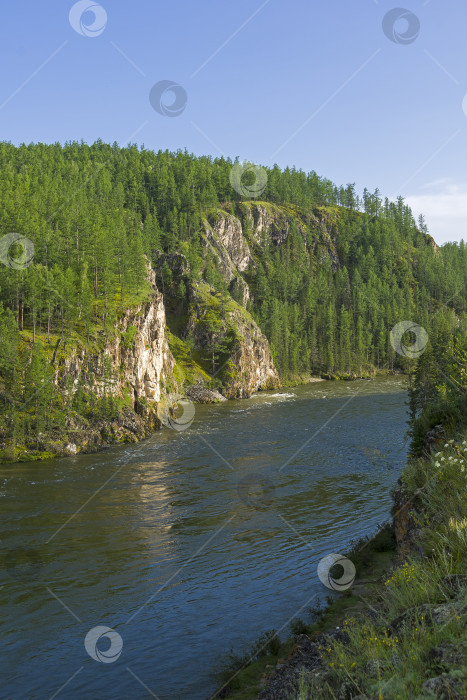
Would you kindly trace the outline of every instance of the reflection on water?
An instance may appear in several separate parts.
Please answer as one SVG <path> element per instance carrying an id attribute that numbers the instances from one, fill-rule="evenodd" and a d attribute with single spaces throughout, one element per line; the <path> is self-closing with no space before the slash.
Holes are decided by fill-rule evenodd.
<path id="1" fill-rule="evenodd" d="M 45 463 L 0 467 L 2 573 L 0 590 L 2 657 L 5 661 L 2 698 L 49 698 L 69 681 L 58 697 L 77 699 L 93 697 L 120 699 L 151 697 L 143 683 L 162 700 L 206 698 L 213 687 L 211 672 L 222 653 L 249 643 L 267 628 L 280 629 L 302 608 L 329 594 L 316 577 L 317 562 L 328 553 L 343 551 L 351 540 L 367 534 L 389 516 L 391 490 L 405 457 L 406 397 L 404 382 L 398 378 L 346 383 L 318 383 L 281 392 L 259 394 L 248 400 L 198 407 L 192 427 L 181 434 L 165 429 L 143 443 Z M 88 631 L 99 624 L 116 629 L 123 639 L 123 652 L 115 664 L 98 663 L 87 654 L 83 642 Z"/>

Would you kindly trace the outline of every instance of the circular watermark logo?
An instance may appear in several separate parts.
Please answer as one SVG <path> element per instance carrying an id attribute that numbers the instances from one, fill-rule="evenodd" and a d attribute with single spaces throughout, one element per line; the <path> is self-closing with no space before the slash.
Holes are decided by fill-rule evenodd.
<path id="1" fill-rule="evenodd" d="M 356 577 L 356 570 L 352 561 L 345 557 L 339 554 L 329 554 L 320 560 L 317 569 L 318 576 L 323 585 L 332 590 L 339 591 L 344 591 L 351 587 Z"/>
<path id="2" fill-rule="evenodd" d="M 122 637 L 114 630 L 106 626 L 96 626 L 89 631 L 85 638 L 84 644 L 86 651 L 91 658 L 98 662 L 105 663 L 112 663 L 118 660 L 122 652 L 123 644 Z M 104 638 L 110 641 L 110 646 L 104 650 L 98 648 L 98 642 Z"/>
<path id="3" fill-rule="evenodd" d="M 10 268 L 19 270 L 27 268 L 31 264 L 34 254 L 35 249 L 32 241 L 19 233 L 13 232 L 3 236 L 0 240 L 0 262 Z"/>
<path id="4" fill-rule="evenodd" d="M 462 106 L 463 111 L 465 116 L 467 116 L 467 93 L 463 99 Z"/>
<path id="5" fill-rule="evenodd" d="M 186 90 L 182 86 L 175 82 L 170 80 L 161 80 L 152 87 L 149 96 L 150 103 L 154 110 L 163 116 L 172 117 L 176 117 L 182 114 L 186 107 L 188 98 Z"/>
<path id="6" fill-rule="evenodd" d="M 267 185 L 268 176 L 265 168 L 248 162 L 234 164 L 230 172 L 230 182 L 235 191 L 242 196 L 250 198 L 257 198 L 263 193 Z"/>
<path id="7" fill-rule="evenodd" d="M 182 394 L 168 394 L 162 397 L 158 405 L 157 412 L 158 417 L 162 423 L 167 427 L 180 432 L 189 428 L 194 420 L 195 412 L 195 407 L 194 403 Z"/>
<path id="8" fill-rule="evenodd" d="M 78 0 L 72 7 L 69 13 L 69 21 L 72 28 L 80 35 L 93 38 L 102 34 L 106 28 L 107 22 L 107 14 L 105 9 L 99 4 L 91 0 Z"/>
<path id="9" fill-rule="evenodd" d="M 30 548 L 15 548 L 7 551 L 4 557 L 4 564 L 6 571 L 10 577 L 23 581 L 33 580 L 38 578 L 41 570 L 43 567 L 43 563 L 37 551 Z"/>
<path id="10" fill-rule="evenodd" d="M 403 8 L 392 8 L 384 17 L 382 23 L 383 32 L 389 40 L 397 44 L 407 45 L 412 43 L 418 38 L 420 31 L 420 22 L 418 17 L 411 11 Z"/>
<path id="11" fill-rule="evenodd" d="M 411 321 L 404 321 L 397 324 L 391 331 L 390 338 L 393 349 L 399 354 L 407 358 L 415 359 L 421 356 L 426 348 L 428 341 L 428 335 L 425 329 L 419 325 Z M 406 333 L 411 333 L 414 337 L 414 343 L 408 344 L 403 342 L 403 338 Z"/>
<path id="12" fill-rule="evenodd" d="M 270 507 L 274 500 L 275 494 L 275 488 L 273 483 L 269 478 L 257 473 L 251 474 L 241 480 L 237 486 L 237 490 L 240 500 L 249 507 L 256 509 L 264 509 Z"/>

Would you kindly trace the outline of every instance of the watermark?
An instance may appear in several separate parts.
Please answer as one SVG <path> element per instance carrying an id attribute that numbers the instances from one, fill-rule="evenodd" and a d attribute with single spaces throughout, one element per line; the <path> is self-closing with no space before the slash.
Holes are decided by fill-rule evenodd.
<path id="1" fill-rule="evenodd" d="M 418 17 L 411 11 L 403 8 L 394 8 L 388 12 L 384 17 L 382 23 L 383 32 L 389 40 L 397 44 L 406 45 L 413 43 L 418 38 L 420 31 L 420 22 Z"/>
<path id="2" fill-rule="evenodd" d="M 400 355 L 411 359 L 415 359 L 421 356 L 425 350 L 428 342 L 428 335 L 425 329 L 412 321 L 404 321 L 395 325 L 390 334 L 390 339 L 393 349 Z M 413 343 L 407 344 L 402 341 L 406 333 L 412 333 L 415 339 Z"/>
<path id="3" fill-rule="evenodd" d="M 93 38 L 102 34 L 106 28 L 107 22 L 107 14 L 105 9 L 99 4 L 90 0 L 80 0 L 73 5 L 69 13 L 69 21 L 72 28 L 80 35 Z"/>
<path id="4" fill-rule="evenodd" d="M 38 578 L 43 567 L 43 563 L 38 553 L 35 549 L 27 548 L 15 548 L 7 551 L 4 557 L 4 564 L 6 571 L 10 577 L 23 581 L 33 580 Z"/>
<path id="5" fill-rule="evenodd" d="M 0 262 L 12 269 L 21 270 L 27 268 L 31 263 L 34 256 L 35 247 L 32 241 L 21 234 L 13 232 L 3 236 L 0 240 Z"/>
<path id="6" fill-rule="evenodd" d="M 345 591 L 351 587 L 356 577 L 356 570 L 352 561 L 345 557 L 339 554 L 330 554 L 320 560 L 317 569 L 318 577 L 323 584 L 328 588 L 335 591 Z"/>
<path id="7" fill-rule="evenodd" d="M 182 394 L 168 394 L 161 397 L 157 410 L 157 414 L 159 419 L 163 425 L 174 430 L 181 432 L 188 429 L 191 425 L 195 416 L 195 407 L 194 403 Z"/>
<path id="8" fill-rule="evenodd" d="M 154 110 L 163 116 L 172 117 L 176 117 L 182 114 L 186 107 L 188 99 L 187 92 L 182 86 L 175 82 L 170 80 L 162 80 L 155 84 L 150 91 L 149 98 L 150 103 Z"/>
<path id="9" fill-rule="evenodd" d="M 463 111 L 465 116 L 467 116 L 467 93 L 463 99 L 462 106 Z"/>
<path id="10" fill-rule="evenodd" d="M 91 658 L 100 663 L 113 663 L 118 660 L 122 652 L 123 644 L 122 637 L 114 630 L 106 626 L 96 626 L 89 631 L 85 638 L 84 644 L 86 651 Z M 104 650 L 98 649 L 98 642 L 104 638 L 110 640 L 110 646 Z"/>
<path id="11" fill-rule="evenodd" d="M 242 196 L 250 198 L 257 198 L 265 191 L 267 184 L 268 176 L 265 168 L 248 162 L 234 164 L 230 172 L 230 182 L 235 191 Z"/>
<path id="12" fill-rule="evenodd" d="M 262 475 L 258 473 L 251 474 L 241 480 L 237 486 L 237 490 L 240 500 L 246 505 L 251 508 L 258 509 L 265 509 L 270 507 L 274 500 L 275 494 L 275 488 L 273 483 L 269 478 Z"/>

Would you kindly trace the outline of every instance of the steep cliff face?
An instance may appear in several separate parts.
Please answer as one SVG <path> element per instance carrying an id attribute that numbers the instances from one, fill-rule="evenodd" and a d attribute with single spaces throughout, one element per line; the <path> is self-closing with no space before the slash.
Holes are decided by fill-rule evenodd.
<path id="1" fill-rule="evenodd" d="M 252 202 L 241 205 L 241 218 L 244 231 L 251 231 L 251 237 L 261 253 L 261 248 L 270 241 L 276 246 L 280 246 L 286 243 L 291 231 L 292 225 L 302 237 L 309 254 L 316 259 L 317 264 L 322 263 L 329 257 L 334 270 L 338 270 L 340 266 L 339 259 L 336 248 L 336 237 L 338 233 L 338 224 L 336 214 L 328 207 L 317 207 L 309 211 L 300 211 L 292 207 Z"/>
<path id="2" fill-rule="evenodd" d="M 246 308 L 247 302 L 251 299 L 250 290 L 241 273 L 245 272 L 250 266 L 254 266 L 253 256 L 243 233 L 242 225 L 239 219 L 227 213 L 217 212 L 204 221 L 206 246 L 216 261 L 216 267 L 229 285 L 230 292 Z"/>
<path id="3" fill-rule="evenodd" d="M 254 321 L 248 318 L 241 312 L 237 310 L 232 313 L 232 321 L 238 329 L 239 337 L 231 360 L 235 367 L 235 371 L 223 391 L 224 395 L 228 398 L 249 398 L 255 391 L 275 389 L 280 386 L 280 380 L 272 356 L 268 340 L 260 330 Z"/>
<path id="4" fill-rule="evenodd" d="M 149 405 L 160 402 L 161 394 L 168 387 L 176 389 L 173 378 L 175 362 L 168 345 L 165 331 L 166 317 L 162 294 L 157 290 L 154 271 L 150 270 L 149 277 L 154 290 L 150 301 L 136 310 L 127 311 L 122 319 L 120 327 L 120 336 L 117 335 L 115 342 L 106 349 L 113 366 L 120 368 L 121 386 L 131 388 L 133 404 L 138 406 L 144 399 Z"/>
<path id="5" fill-rule="evenodd" d="M 338 268 L 339 262 L 334 243 L 336 226 L 331 214 L 317 210 L 305 214 L 286 207 L 252 202 L 237 206 L 237 217 L 222 209 L 208 213 L 204 221 L 205 256 L 223 277 L 228 291 L 219 291 L 192 273 L 187 257 L 180 252 L 161 254 L 157 266 L 157 274 L 162 274 L 164 266 L 171 271 L 171 281 L 165 283 L 163 296 L 156 286 L 156 273 L 148 268 L 150 294 L 139 304 L 123 310 L 115 327 L 105 336 L 101 329 L 99 336 L 86 342 L 82 337 L 59 342 L 53 353 L 52 362 L 56 384 L 66 395 L 75 394 L 83 389 L 96 397 L 111 397 L 115 400 L 108 417 L 106 413 L 84 419 L 84 414 L 70 413 L 67 420 L 68 437 L 65 444 L 62 436 L 40 447 L 56 454 L 67 454 L 96 449 L 114 442 L 133 441 L 145 436 L 161 424 L 157 417 L 158 405 L 167 393 L 187 390 L 194 385 L 193 397 L 203 394 L 204 400 L 210 400 L 206 389 L 217 389 L 226 398 L 247 398 L 257 391 L 280 387 L 280 380 L 267 339 L 247 310 L 254 299 L 248 283 L 266 246 L 283 246 L 292 233 L 302 235 L 306 249 L 316 264 L 325 257 L 329 257 L 334 268 Z M 213 394 L 213 400 L 219 400 L 219 394 Z"/>
<path id="6" fill-rule="evenodd" d="M 69 380 L 72 379 L 72 390 L 76 390 L 80 383 L 91 386 L 96 396 L 109 395 L 129 398 L 133 407 L 137 409 L 145 404 L 151 409 L 160 401 L 162 388 L 169 383 L 173 384 L 173 375 L 175 362 L 168 346 L 165 332 L 166 318 L 162 294 L 157 290 L 154 270 L 148 270 L 148 278 L 153 288 L 149 299 L 138 306 L 125 311 L 119 320 L 117 332 L 109 337 L 102 350 L 95 352 L 82 348 L 77 348 L 68 353 L 64 351 L 56 364 L 56 382 L 60 385 L 69 386 Z"/>
<path id="7" fill-rule="evenodd" d="M 244 237 L 241 221 L 236 217 L 227 213 L 218 213 L 210 216 L 207 225 L 207 235 L 210 235 L 215 247 L 227 252 L 229 259 L 234 267 L 240 272 L 244 272 L 253 261 L 250 249 Z"/>
<path id="8" fill-rule="evenodd" d="M 260 204 L 249 203 L 242 206 L 242 214 L 243 226 L 251 231 L 253 241 L 260 246 L 264 241 L 264 237 L 269 238 L 277 245 L 283 244 L 287 239 L 289 234 L 291 217 L 289 213 L 277 206 L 269 204 Z"/>
<path id="9" fill-rule="evenodd" d="M 160 426 L 157 410 L 162 397 L 168 392 L 177 391 L 178 387 L 174 376 L 175 362 L 167 342 L 165 309 L 162 294 L 157 290 L 154 272 L 148 268 L 148 278 L 152 288 L 149 297 L 138 305 L 123 311 L 116 327 L 108 336 L 107 340 L 93 343 L 75 342 L 57 346 L 53 355 L 54 379 L 56 385 L 66 394 L 75 394 L 83 390 L 99 399 L 110 397 L 113 402 L 109 409 L 87 419 L 77 412 L 70 412 L 67 418 L 65 432 L 50 436 L 43 444 L 39 444 L 39 449 L 57 455 L 63 455 L 94 451 L 116 442 L 134 442 L 149 435 L 151 431 Z"/>
<path id="10" fill-rule="evenodd" d="M 110 336 L 108 341 L 94 352 L 87 347 L 60 348 L 55 366 L 57 384 L 70 387 L 73 392 L 81 385 L 91 386 L 97 396 L 109 395 L 125 399 L 142 419 L 152 425 L 158 423 L 155 417 L 162 393 L 188 387 L 190 377 L 181 370 L 181 364 L 189 359 L 198 372 L 190 373 L 199 381 L 214 385 L 228 398 L 244 398 L 258 390 L 275 388 L 281 385 L 268 341 L 246 309 L 253 297 L 247 281 L 265 245 L 281 246 L 286 243 L 292 229 L 303 237 L 307 249 L 318 263 L 326 255 L 336 269 L 340 266 L 334 243 L 336 224 L 329 210 L 298 213 L 295 209 L 264 203 L 250 202 L 241 204 L 237 209 L 238 217 L 224 210 L 210 211 L 204 220 L 204 240 L 206 252 L 227 284 L 230 295 L 219 295 L 208 283 L 194 281 L 187 258 L 180 253 L 160 254 L 158 269 L 168 265 L 173 277 L 173 283 L 164 289 L 164 298 L 157 288 L 155 271 L 147 269 L 152 291 L 150 298 L 136 307 L 123 312 L 118 324 L 118 331 Z M 169 347 L 165 328 L 167 309 L 173 339 L 183 346 L 184 358 L 175 360 Z M 185 298 L 179 298 L 180 282 L 186 290 Z"/>
<path id="11" fill-rule="evenodd" d="M 268 341 L 248 312 L 232 299 L 226 299 L 216 294 L 212 288 L 203 283 L 194 283 L 190 290 L 190 313 L 184 335 L 191 338 L 195 349 L 204 354 L 210 373 L 222 383 L 221 392 L 227 398 L 249 398 L 255 391 L 273 389 L 280 386 L 280 380 L 273 360 Z"/>
<path id="12" fill-rule="evenodd" d="M 238 217 L 219 210 L 211 214 L 205 222 L 206 242 L 210 249 L 217 258 L 219 267 L 228 282 L 255 267 L 255 256 L 261 256 L 263 249 L 271 243 L 276 246 L 283 246 L 287 241 L 292 228 L 301 236 L 310 255 L 314 257 L 318 263 L 322 263 L 328 257 L 331 261 L 334 270 L 339 269 L 340 263 L 336 248 L 336 238 L 338 234 L 338 214 L 328 207 L 318 207 L 306 212 L 289 207 L 257 202 L 244 202 L 239 206 Z"/>
<path id="13" fill-rule="evenodd" d="M 236 206 L 236 215 L 221 209 L 212 210 L 204 217 L 204 257 L 224 279 L 230 296 L 220 295 L 222 302 L 210 286 L 192 278 L 186 258 L 179 254 L 161 255 L 161 266 L 167 264 L 172 272 L 173 285 L 165 290 L 166 305 L 170 308 L 171 329 L 183 342 L 188 341 L 206 372 L 222 384 L 221 391 L 228 398 L 249 397 L 255 390 L 274 388 L 280 384 L 268 341 L 246 309 L 255 301 L 249 283 L 265 250 L 285 245 L 290 235 L 301 236 L 308 265 L 316 266 L 328 260 L 335 271 L 340 265 L 336 247 L 336 237 L 338 233 L 338 214 L 328 208 L 317 207 L 311 211 L 305 212 L 293 207 L 257 202 L 244 202 Z M 188 293 L 183 301 L 177 292 L 181 280 Z M 184 356 L 192 354 L 188 347 Z"/>
<path id="14" fill-rule="evenodd" d="M 254 298 L 244 276 L 256 268 L 256 259 L 261 257 L 263 250 L 272 243 L 275 246 L 283 246 L 287 241 L 292 227 L 302 236 L 309 254 L 319 265 L 329 258 L 334 270 L 341 268 L 336 248 L 337 222 L 329 208 L 316 207 L 313 211 L 305 212 L 288 207 L 258 202 L 243 202 L 238 208 L 238 217 L 219 209 L 209 213 L 204 220 L 204 243 L 206 253 L 214 259 L 216 268 L 221 274 L 228 285 L 231 295 L 246 308 L 249 301 L 253 302 Z"/>

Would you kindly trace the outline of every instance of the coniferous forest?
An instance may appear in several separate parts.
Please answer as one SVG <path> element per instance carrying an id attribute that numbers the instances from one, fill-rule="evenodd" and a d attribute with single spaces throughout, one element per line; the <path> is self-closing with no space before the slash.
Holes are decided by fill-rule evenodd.
<path id="1" fill-rule="evenodd" d="M 65 430 L 70 412 L 89 420 L 114 417 L 122 410 L 126 398 L 95 394 L 91 385 L 65 390 L 53 381 L 57 353 L 66 353 L 67 344 L 76 339 L 98 352 L 104 340 L 118 332 L 118 320 L 124 310 L 144 300 L 151 292 L 148 282 L 148 260 L 155 271 L 157 285 L 167 299 L 167 322 L 176 345 L 178 333 L 188 355 L 193 349 L 193 340 L 178 331 L 177 318 L 190 303 L 188 285 L 205 284 L 219 302 L 205 319 L 211 330 L 211 346 L 196 356 L 210 386 L 222 388 L 221 367 L 235 330 L 222 324 L 225 304 L 240 303 L 238 289 L 230 286 L 206 240 L 206 227 L 221 217 L 235 217 L 243 223 L 243 234 L 253 254 L 241 277 L 250 291 L 244 308 L 268 338 L 275 364 L 283 382 L 305 375 L 357 377 L 376 371 L 414 371 L 414 362 L 394 349 L 389 331 L 399 322 L 409 320 L 425 328 L 429 338 L 465 338 L 467 314 L 467 249 L 464 243 L 437 247 L 421 217 L 417 222 L 401 197 L 395 203 L 367 190 L 358 196 L 354 185 L 338 186 L 314 173 L 291 169 L 267 168 L 267 185 L 258 202 L 243 198 L 231 185 L 232 160 L 196 157 L 186 152 L 154 152 L 132 145 L 126 148 L 97 142 L 90 146 L 83 143 L 21 145 L 0 144 L 0 234 L 15 232 L 33 243 L 33 252 L 18 241 L 3 253 L 0 281 L 0 360 L 1 442 L 4 450 L 31 437 Z M 278 221 L 275 234 L 258 239 L 251 227 L 258 205 Z M 182 255 L 186 269 L 181 279 L 170 266 L 170 260 Z M 125 340 L 131 342 L 131 328 Z"/>
<path id="2" fill-rule="evenodd" d="M 0 160 L 0 508 L 0 619 L 0 700 L 124 700 L 150 697 L 162 700 L 467 700 L 467 182 L 461 154 L 467 147 L 465 65 L 466 2 L 422 2 L 410 9 L 381 2 L 295 2 L 178 3 L 73 0 L 5 4 L 3 19 Z"/>

